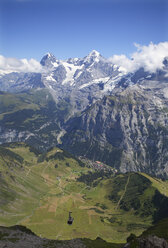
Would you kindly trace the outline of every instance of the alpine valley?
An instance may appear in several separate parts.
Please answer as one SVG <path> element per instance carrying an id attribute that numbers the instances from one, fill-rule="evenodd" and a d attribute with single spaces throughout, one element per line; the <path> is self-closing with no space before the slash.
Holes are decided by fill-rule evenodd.
<path id="1" fill-rule="evenodd" d="M 123 68 L 111 63 L 111 62 L 100 55 L 97 51 L 93 50 L 90 54 L 82 59 L 75 58 L 64 61 L 57 60 L 53 55 L 49 53 L 42 58 L 41 63 L 43 69 L 41 73 L 25 73 L 7 72 L 0 75 L 0 143 L 22 141 L 32 145 L 39 150 L 44 151 L 57 145 L 77 156 L 84 156 L 90 159 L 97 160 L 104 162 L 122 172 L 131 171 L 139 171 L 166 178 L 168 174 L 168 75 L 168 60 L 165 58 L 163 62 L 164 66 L 162 70 L 151 73 L 141 68 L 133 73 L 126 73 Z"/>
<path id="2" fill-rule="evenodd" d="M 83 58 L 74 58 L 63 61 L 48 53 L 41 60 L 41 72 L 26 72 L 6 71 L 0 72 L 0 243 L 3 247 L 24 248 L 53 247 L 74 247 L 78 248 L 105 247 L 117 248 L 122 247 L 148 247 L 142 245 L 150 243 L 151 247 L 167 248 L 168 234 L 168 72 L 168 58 L 163 59 L 163 69 L 151 72 L 142 67 L 130 73 L 102 56 L 99 52 L 93 50 L 89 55 Z M 71 226 L 67 225 L 68 211 L 72 211 L 74 222 Z"/>

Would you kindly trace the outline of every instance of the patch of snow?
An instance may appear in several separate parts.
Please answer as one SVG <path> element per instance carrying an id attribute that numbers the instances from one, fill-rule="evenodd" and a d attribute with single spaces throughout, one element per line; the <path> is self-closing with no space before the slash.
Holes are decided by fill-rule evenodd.
<path id="1" fill-rule="evenodd" d="M 115 83 L 110 83 L 112 84 L 105 84 L 104 87 L 104 91 L 103 89 L 104 92 L 111 91 L 114 89 L 115 85 Z"/>
<path id="2" fill-rule="evenodd" d="M 48 52 L 46 55 L 48 58 L 52 57 L 52 54 Z"/>
<path id="3" fill-rule="evenodd" d="M 99 58 L 97 56 L 94 61 L 98 63 L 99 62 Z"/>
<path id="4" fill-rule="evenodd" d="M 82 70 L 78 72 L 76 76 L 76 78 L 79 78 L 83 71 Z"/>
<path id="5" fill-rule="evenodd" d="M 149 75 L 145 78 L 151 78 L 153 76 Z"/>
<path id="6" fill-rule="evenodd" d="M 104 92 L 108 91 L 112 91 L 114 88 L 116 84 L 120 79 L 121 81 L 121 79 L 124 74 L 125 73 L 119 73 L 118 75 L 108 80 L 108 81 L 104 86 L 104 91 L 103 89 Z"/>
<path id="7" fill-rule="evenodd" d="M 31 133 L 27 135 L 25 139 L 26 140 L 33 136 L 35 136 L 35 134 Z"/>
<path id="8" fill-rule="evenodd" d="M 164 88 L 163 91 L 164 97 L 167 98 L 168 98 L 168 88 Z"/>
<path id="9" fill-rule="evenodd" d="M 35 131 L 37 132 L 45 128 L 51 124 L 51 122 L 49 122 L 44 124 L 40 127 L 40 128 Z"/>
<path id="10" fill-rule="evenodd" d="M 115 63 L 113 66 L 114 71 L 115 70 L 119 69 L 118 68 L 118 67 Z"/>
<path id="11" fill-rule="evenodd" d="M 106 83 L 109 79 L 111 77 L 104 77 L 106 78 L 101 78 L 93 80 L 91 82 L 84 84 L 78 88 L 81 89 L 82 89 L 89 86 L 93 84 L 97 84 L 103 82 L 101 83 Z"/>
<path id="12" fill-rule="evenodd" d="M 74 83 L 74 75 L 77 69 L 82 69 L 83 65 L 82 66 L 78 66 L 73 64 L 68 63 L 64 61 L 62 61 L 62 64 L 66 70 L 66 77 L 62 83 L 62 85 L 63 85 L 70 82 L 70 85 L 73 85 Z"/>
<path id="13" fill-rule="evenodd" d="M 52 62 L 53 67 L 58 67 L 60 63 L 59 64 L 59 60 L 58 62 Z"/>
<path id="14" fill-rule="evenodd" d="M 118 71 L 119 71 L 125 74 L 127 73 L 127 71 L 124 67 L 120 66 L 119 65 Z"/>
<path id="15" fill-rule="evenodd" d="M 94 60 L 93 64 L 95 62 L 99 62 L 100 58 L 100 53 L 95 50 L 91 51 L 88 55 L 88 56 L 85 57 L 84 62 L 85 63 L 90 63 L 93 58 Z"/>
<path id="16" fill-rule="evenodd" d="M 93 50 L 89 53 L 88 57 L 89 56 L 99 57 L 100 55 L 100 53 L 98 51 L 94 50 Z"/>
<path id="17" fill-rule="evenodd" d="M 46 76 L 46 80 L 51 81 L 57 82 L 56 81 L 51 75 L 47 75 L 49 76 Z"/>

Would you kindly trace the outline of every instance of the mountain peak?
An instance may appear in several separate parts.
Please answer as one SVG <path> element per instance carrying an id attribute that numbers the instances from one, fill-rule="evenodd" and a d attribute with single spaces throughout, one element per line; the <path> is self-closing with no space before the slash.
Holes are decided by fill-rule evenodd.
<path id="1" fill-rule="evenodd" d="M 99 60 L 101 56 L 99 52 L 95 50 L 93 50 L 85 57 L 84 58 L 84 63 L 90 64 L 94 62 L 99 62 Z"/>
<path id="2" fill-rule="evenodd" d="M 100 53 L 98 51 L 94 50 L 92 50 L 89 54 L 88 56 L 91 57 L 99 57 L 100 55 Z"/>
<path id="3" fill-rule="evenodd" d="M 40 63 L 42 64 L 40 65 L 46 66 L 50 66 L 55 62 L 57 62 L 57 60 L 55 56 L 53 54 L 48 52 L 48 53 L 44 55 Z"/>
<path id="4" fill-rule="evenodd" d="M 46 53 L 43 57 L 43 58 L 52 59 L 52 58 L 56 59 L 56 57 L 51 53 L 50 52 Z"/>
<path id="5" fill-rule="evenodd" d="M 55 57 L 52 53 L 48 52 L 48 54 L 47 52 L 45 56 L 49 57 L 47 58 Z"/>

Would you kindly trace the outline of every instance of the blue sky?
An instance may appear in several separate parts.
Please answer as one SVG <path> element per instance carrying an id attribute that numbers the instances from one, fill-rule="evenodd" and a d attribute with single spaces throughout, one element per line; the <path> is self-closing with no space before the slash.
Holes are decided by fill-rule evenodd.
<path id="1" fill-rule="evenodd" d="M 59 59 L 65 59 L 71 57 L 83 57 L 89 53 L 93 49 L 98 50 L 104 57 L 109 57 L 115 54 L 124 54 L 129 55 L 135 51 L 134 43 L 138 43 L 142 45 L 147 45 L 151 42 L 156 43 L 168 41 L 168 0 L 0 0 L 0 54 L 7 57 L 24 58 L 33 58 L 40 60 L 45 53 L 50 52 L 54 54 Z"/>

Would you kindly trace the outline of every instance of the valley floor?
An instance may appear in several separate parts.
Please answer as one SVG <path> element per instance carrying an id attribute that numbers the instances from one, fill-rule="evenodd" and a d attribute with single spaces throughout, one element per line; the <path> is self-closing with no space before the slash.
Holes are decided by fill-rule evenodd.
<path id="1" fill-rule="evenodd" d="M 88 179 L 90 175 L 95 175 L 93 169 L 84 166 L 77 160 L 58 148 L 54 148 L 45 155 L 37 155 L 30 151 L 30 148 L 24 145 L 19 146 L 14 145 L 7 149 L 23 158 L 22 162 L 18 161 L 19 157 L 16 156 L 15 159 L 11 159 L 12 154 L 5 155 L 1 153 L 1 184 L 5 182 L 1 189 L 0 212 L 0 226 L 22 225 L 27 227 L 40 237 L 58 240 L 67 240 L 77 238 L 84 238 L 95 239 L 99 237 L 109 242 L 118 243 L 125 243 L 128 236 L 132 232 L 138 235 L 140 234 L 151 225 L 152 220 L 151 216 L 143 217 L 135 213 L 134 209 L 124 210 L 120 206 L 125 196 L 130 193 L 129 185 L 134 177 L 133 173 L 114 176 L 113 174 L 108 178 L 100 176 L 93 180 L 94 184 Z M 116 195 L 116 200 L 111 200 L 109 197 L 113 188 L 117 184 L 121 180 L 122 186 Z M 163 183 L 153 179 L 153 183 L 158 184 L 158 187 L 163 188 L 166 195 L 168 191 L 167 182 Z M 69 211 L 71 211 L 74 221 L 71 226 L 67 225 Z M 83 175 L 87 175 L 88 183 L 78 180 Z M 7 166 L 11 168 L 8 171 Z"/>

